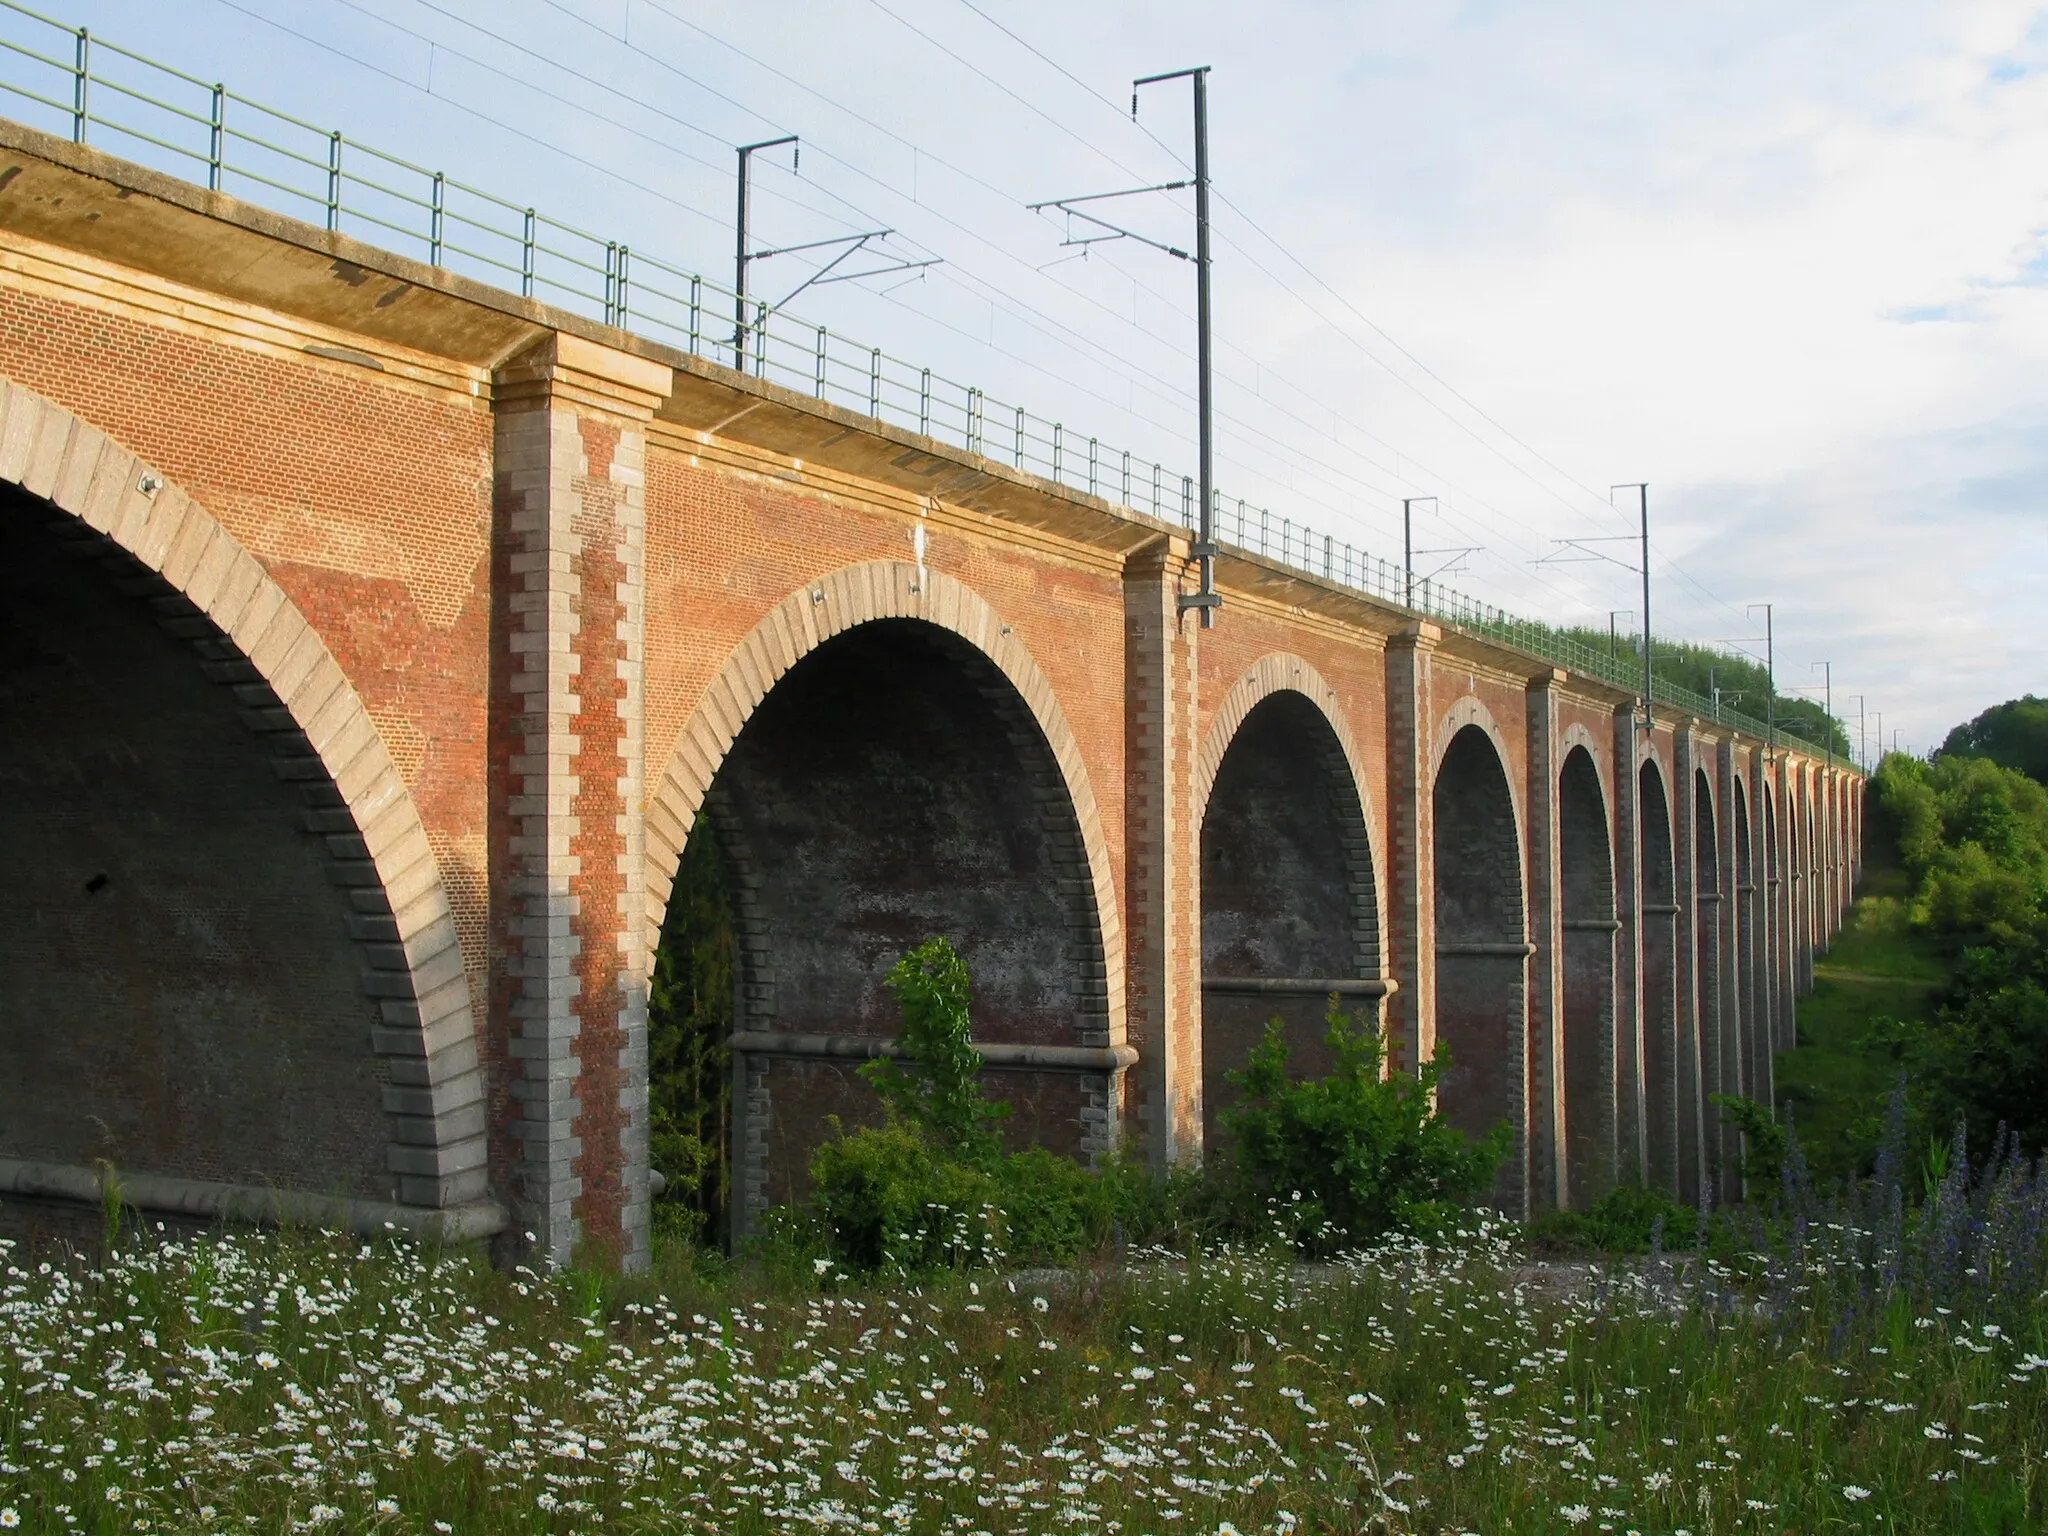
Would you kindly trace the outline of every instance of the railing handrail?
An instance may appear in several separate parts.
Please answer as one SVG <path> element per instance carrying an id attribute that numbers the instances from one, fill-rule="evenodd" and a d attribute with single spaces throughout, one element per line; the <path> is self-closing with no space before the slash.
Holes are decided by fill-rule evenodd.
<path id="1" fill-rule="evenodd" d="M 715 281 L 254 100 L 49 17 L 16 0 L 0 0 L 0 10 L 46 26 L 71 44 L 69 60 L 0 36 L 0 92 L 63 117 L 80 144 L 94 126 L 207 167 L 209 188 L 224 191 L 230 179 L 320 207 L 330 231 L 349 221 L 420 244 L 432 266 L 515 283 L 521 296 L 542 297 L 821 399 L 826 399 L 1143 514 L 1192 528 L 1197 522 L 1193 481 L 1156 460 L 1079 433 L 966 385 L 749 298 L 755 318 L 734 335 L 735 293 Z M 1549 625 L 1516 616 L 1425 578 L 1411 582 L 1400 568 L 1352 543 L 1218 491 L 1215 510 L 1218 542 L 1638 694 L 1640 660 L 1607 656 Z M 203 108 L 188 108 L 95 70 L 102 52 L 204 94 Z M 1656 700 L 1762 737 L 1766 724 L 1659 677 Z M 70 102 L 39 92 L 14 75 L 17 62 L 68 77 Z M 265 134 L 287 127 L 309 136 L 301 148 L 273 141 L 234 122 L 234 109 L 258 114 Z M 164 121 L 124 122 L 108 117 L 94 86 Z M 383 173 L 422 178 L 422 192 L 353 172 L 352 161 L 369 156 Z M 187 149 L 173 138 L 179 125 L 204 130 L 205 148 Z M 315 174 L 316 188 L 287 181 L 294 165 Z M 476 233 L 466 244 L 449 238 L 450 224 Z M 517 220 L 516 232 L 489 220 L 493 211 Z M 235 163 L 235 148 L 255 152 L 259 163 Z M 1794 723 L 1778 722 L 1775 730 L 1804 740 Z M 424 233 L 406 219 L 425 213 Z M 479 248 L 503 241 L 501 256 Z"/>

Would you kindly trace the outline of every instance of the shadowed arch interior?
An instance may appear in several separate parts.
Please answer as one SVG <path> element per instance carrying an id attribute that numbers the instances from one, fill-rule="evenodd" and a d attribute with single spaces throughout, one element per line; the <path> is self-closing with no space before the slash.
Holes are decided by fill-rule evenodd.
<path id="1" fill-rule="evenodd" d="M 704 803 L 738 892 L 738 1030 L 787 1037 L 894 1036 L 901 1020 L 883 981 L 900 955 L 936 934 L 953 942 L 973 973 L 975 1039 L 1046 1047 L 1108 1044 L 1101 943 L 1078 824 L 1057 763 L 1017 689 L 978 649 L 948 631 L 918 620 L 890 619 L 858 625 L 824 642 L 789 668 L 753 712 L 712 781 Z M 744 1132 L 754 1143 L 737 1151 L 736 1194 L 751 1206 L 792 1196 L 830 1115 L 873 1121 L 880 1104 L 846 1061 L 769 1051 L 750 1055 Z M 1009 1134 L 1071 1152 L 1081 1147 L 1089 1104 L 1075 1073 L 990 1069 L 989 1086 L 1015 1105 Z"/>
<path id="2" fill-rule="evenodd" d="M 1597 768 L 1589 752 L 1581 745 L 1567 754 L 1559 783 L 1560 878 L 1562 888 L 1565 1124 L 1568 1202 L 1576 1209 L 1592 1203 L 1613 1185 L 1617 1154 L 1617 1111 L 1618 1055 L 1615 1034 L 1615 959 L 1618 928 L 1608 814 Z"/>
<path id="3" fill-rule="evenodd" d="M 19 489 L 0 490 L 0 865 L 0 1123 L 0 1155 L 241 1184 L 391 1199 L 385 1061 L 372 1050 L 381 1012 L 364 988 L 365 949 L 392 921 L 378 894 L 337 883 L 327 838 L 356 829 L 302 735 L 279 727 L 284 708 L 212 622 L 113 541 Z"/>
<path id="4" fill-rule="evenodd" d="M 1242 720 L 1219 766 L 1201 822 L 1204 1136 L 1214 1140 L 1219 1112 L 1234 1098 L 1226 1073 L 1241 1067 L 1271 1017 L 1285 1021 L 1295 1069 L 1316 1072 L 1326 1063 L 1323 1018 L 1332 987 L 1345 991 L 1344 1006 L 1378 1020 L 1381 996 L 1377 914 L 1367 827 L 1359 791 L 1340 741 L 1325 715 L 1302 693 L 1286 689 L 1264 697 Z"/>
<path id="5" fill-rule="evenodd" d="M 1745 781 L 1739 776 L 1734 779 L 1730 813 L 1733 821 L 1734 867 L 1727 882 L 1735 905 L 1733 928 L 1739 984 L 1739 1018 L 1736 1034 L 1741 1091 L 1759 1102 L 1770 1104 L 1768 1045 L 1762 1033 L 1762 973 L 1758 923 L 1759 895 L 1752 829 L 1752 805 Z"/>
<path id="6" fill-rule="evenodd" d="M 1679 1080 L 1677 1026 L 1676 924 L 1680 913 L 1676 895 L 1672 816 L 1663 776 L 1655 761 L 1644 761 L 1639 771 L 1641 846 L 1643 1021 L 1647 1138 L 1651 1181 L 1660 1188 L 1677 1189 L 1678 1111 Z"/>
<path id="7" fill-rule="evenodd" d="M 1725 1031 L 1721 963 L 1721 916 L 1722 888 L 1717 820 L 1711 781 L 1704 768 L 1694 770 L 1694 945 L 1695 1030 L 1681 1063 L 1681 1132 L 1686 1147 L 1697 1147 L 1706 1164 L 1700 1172 L 1711 1180 L 1714 1198 L 1719 1199 L 1726 1181 L 1731 1133 L 1708 1102 L 1707 1095 L 1733 1091 L 1732 1044 Z M 1698 1191 L 1690 1180 L 1684 1188 L 1689 1198 Z"/>
<path id="8" fill-rule="evenodd" d="M 1452 1063 L 1441 1084 L 1441 1101 L 1448 1120 L 1477 1135 L 1506 1120 L 1514 1127 L 1518 1148 L 1524 1144 L 1527 1061 L 1526 990 L 1528 955 L 1521 854 L 1512 798 L 1501 757 L 1484 729 L 1467 724 L 1453 738 L 1438 769 L 1434 787 L 1436 1030 L 1439 1047 L 1448 1047 Z"/>
<path id="9" fill-rule="evenodd" d="M 1781 993 L 1786 986 L 1784 971 L 1785 923 L 1785 901 L 1784 866 L 1776 794 L 1767 779 L 1760 794 L 1763 822 L 1762 910 L 1765 929 L 1764 953 L 1768 961 L 1766 987 L 1770 1007 L 1765 1032 L 1767 1050 L 1779 1048 L 1785 1043 Z"/>

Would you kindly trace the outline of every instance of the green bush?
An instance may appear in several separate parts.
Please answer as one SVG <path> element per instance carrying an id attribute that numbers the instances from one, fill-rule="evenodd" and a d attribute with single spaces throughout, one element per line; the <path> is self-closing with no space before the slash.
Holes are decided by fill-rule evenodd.
<path id="1" fill-rule="evenodd" d="M 1227 1175 L 1237 1187 L 1240 1212 L 1269 1214 L 1296 1249 L 1320 1255 L 1360 1246 L 1394 1230 L 1435 1233 L 1453 1224 L 1457 1210 L 1488 1190 L 1512 1142 L 1505 1124 L 1476 1143 L 1437 1114 L 1435 1090 L 1449 1059 L 1443 1051 L 1415 1077 L 1382 1073 L 1386 1049 L 1378 1026 L 1344 1013 L 1333 996 L 1326 1017 L 1332 1063 L 1325 1076 L 1293 1079 L 1282 1023 L 1274 1019 L 1243 1070 L 1229 1074 L 1243 1098 L 1220 1116 L 1229 1140 Z"/>
<path id="2" fill-rule="evenodd" d="M 904 1275 L 984 1267 L 996 1262 L 1002 1251 L 1002 1219 L 997 1205 L 998 1183 L 987 1170 L 945 1156 L 920 1129 L 899 1121 L 833 1136 L 818 1148 L 811 1161 L 812 1209 L 829 1247 L 829 1256 L 844 1268 L 861 1273 L 889 1272 Z"/>
<path id="3" fill-rule="evenodd" d="M 832 1261 L 852 1272 L 914 1274 L 988 1266 L 1003 1261 L 1065 1264 L 1102 1243 L 1111 1231 L 1127 1180 L 1113 1181 L 1038 1146 L 1005 1157 L 994 1128 L 1008 1108 L 986 1099 L 970 1031 L 971 986 L 967 968 L 945 938 L 933 938 L 901 958 L 887 979 L 904 1017 L 896 1056 L 864 1065 L 859 1074 L 877 1089 L 889 1118 L 883 1127 L 834 1134 L 812 1157 L 809 1223 Z"/>

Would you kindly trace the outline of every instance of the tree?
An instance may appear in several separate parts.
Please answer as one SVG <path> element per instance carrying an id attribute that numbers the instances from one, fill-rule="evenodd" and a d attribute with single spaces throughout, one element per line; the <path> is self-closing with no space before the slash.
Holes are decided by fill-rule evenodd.
<path id="1" fill-rule="evenodd" d="M 2024 774 L 2041 784 L 2048 785 L 2048 700 L 2030 694 L 1986 709 L 1972 720 L 1951 730 L 1937 755 L 1984 758 Z"/>
<path id="2" fill-rule="evenodd" d="M 981 1058 L 970 1039 L 971 983 L 968 968 L 948 940 L 936 936 L 903 956 L 889 974 L 886 983 L 899 1004 L 903 1020 L 899 1058 L 878 1058 L 858 1071 L 881 1095 L 893 1120 L 910 1125 L 945 1155 L 976 1164 L 989 1162 L 1001 1149 L 994 1127 L 1008 1109 L 985 1098 L 980 1087 Z"/>
<path id="3" fill-rule="evenodd" d="M 1954 958 L 1954 974 L 1935 1021 L 1926 1027 L 1898 1024 L 1883 1033 L 1881 1044 L 1906 1064 L 1930 1122 L 1966 1120 L 1972 1140 L 1988 1145 L 2003 1124 L 2030 1154 L 2048 1145 L 2048 787 L 1985 757 L 1945 753 L 1930 765 L 1896 753 L 1883 760 L 1875 784 L 1880 801 L 1900 826 L 1900 852 L 1914 880 L 1914 916 Z"/>

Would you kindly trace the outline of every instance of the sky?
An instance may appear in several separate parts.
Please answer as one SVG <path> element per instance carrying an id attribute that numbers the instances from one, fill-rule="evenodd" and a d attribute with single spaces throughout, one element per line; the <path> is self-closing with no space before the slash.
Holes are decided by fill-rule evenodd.
<path id="1" fill-rule="evenodd" d="M 2048 8 L 1988 0 L 1501 4 L 1003 0 L 41 0 L 40 14 L 96 37 L 96 73 L 205 114 L 208 82 L 226 83 L 234 125 L 322 158 L 321 129 L 344 134 L 351 171 L 424 186 L 412 171 L 360 156 L 360 143 L 631 248 L 636 257 L 731 283 L 735 145 L 795 133 L 802 147 L 757 156 L 752 236 L 758 250 L 889 229 L 840 272 L 937 262 L 800 292 L 786 313 L 1062 423 L 1068 440 L 1191 472 L 1196 440 L 1193 266 L 1135 240 L 1063 246 L 1069 225 L 1029 203 L 1186 179 L 1192 149 L 1188 83 L 1150 85 L 1132 122 L 1133 78 L 1207 64 L 1213 189 L 1217 480 L 1222 493 L 1399 561 L 1403 498 L 1416 498 L 1414 540 L 1460 591 L 1553 622 L 1639 624 L 1633 545 L 1592 544 L 1610 559 L 1571 562 L 1562 540 L 1620 539 L 1638 527 L 1632 482 L 1648 483 L 1656 632 L 1760 653 L 1767 601 L 1781 689 L 1831 687 L 1850 737 L 1924 751 L 1982 708 L 2048 684 Z M 1170 190 L 1089 206 L 1163 245 L 1192 245 L 1191 196 Z M 94 112 L 203 148 L 204 132 L 99 85 Z M 754 291 L 778 300 L 838 248 L 755 263 Z M 0 41 L 68 58 L 71 40 L 14 8 L 0 10 Z M 203 178 L 204 166 L 95 124 L 100 147 Z M 0 81 L 69 99 L 55 71 L 10 51 Z M 243 144 L 241 164 L 317 191 L 321 174 Z M 317 208 L 243 177 L 228 189 L 304 216 Z M 417 240 L 354 220 L 346 230 L 418 255 Z M 49 127 L 63 120 L 17 93 L 0 110 Z M 107 51 L 111 43 L 186 73 L 179 82 Z"/>

